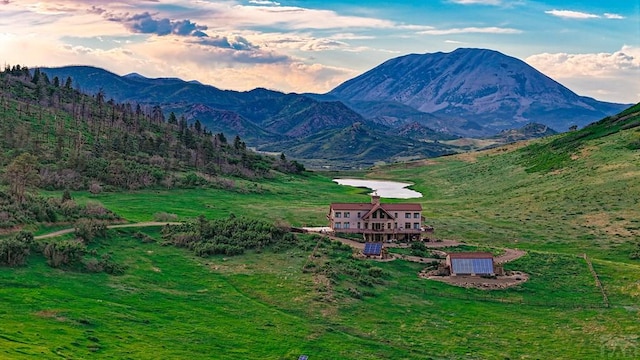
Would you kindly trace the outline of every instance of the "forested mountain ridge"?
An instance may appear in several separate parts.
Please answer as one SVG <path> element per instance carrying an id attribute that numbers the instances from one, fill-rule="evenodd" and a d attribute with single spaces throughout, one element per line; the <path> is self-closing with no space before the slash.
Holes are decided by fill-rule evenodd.
<path id="1" fill-rule="evenodd" d="M 349 108 L 336 101 L 318 101 L 306 96 L 292 93 L 288 94 L 260 88 L 245 92 L 219 89 L 213 86 L 171 78 L 148 78 L 138 75 L 119 76 L 103 69 L 87 66 L 68 66 L 59 68 L 41 68 L 42 72 L 62 78 L 71 77 L 77 87 L 90 94 L 102 93 L 116 101 L 136 103 L 151 106 L 159 106 L 167 112 L 172 111 L 179 115 L 184 115 L 190 124 L 197 119 L 212 132 L 223 132 L 228 137 L 239 135 L 252 146 L 259 146 L 266 143 L 303 137 L 309 134 L 338 127 L 343 128 L 364 120 L 361 116 Z"/>
<path id="2" fill-rule="evenodd" d="M 5 181 L 11 182 L 6 171 L 20 155 L 30 154 L 22 158 L 37 173 L 31 184 L 50 189 L 86 189 L 97 191 L 104 187 L 123 189 L 133 189 L 156 186 L 171 187 L 214 183 L 227 187 L 226 177 L 252 178 L 270 176 L 270 171 L 299 172 L 304 169 L 300 164 L 288 161 L 283 155 L 279 158 L 257 154 L 249 149 L 239 136 L 229 142 L 223 134 L 214 134 L 198 121 L 191 124 L 172 113 L 166 116 L 159 106 L 149 107 L 131 103 L 120 103 L 107 99 L 102 92 L 90 96 L 75 89 L 72 78 L 50 78 L 38 69 L 34 71 L 16 65 L 6 67 L 0 74 L 0 159 Z"/>
<path id="3" fill-rule="evenodd" d="M 198 121 L 212 131 L 224 133 L 229 138 L 239 135 L 251 147 L 271 152 L 282 152 L 309 165 L 321 163 L 341 167 L 366 167 L 380 161 L 393 161 L 406 155 L 432 157 L 454 152 L 451 146 L 432 142 L 450 136 L 424 128 L 417 132 L 400 131 L 402 127 L 396 129 L 394 124 L 380 119 L 367 119 L 339 101 L 327 99 L 317 99 L 311 94 L 286 94 L 261 88 L 243 92 L 217 89 L 213 86 L 171 78 L 150 79 L 136 74 L 119 76 L 103 69 L 86 66 L 69 66 L 57 68 L 41 68 L 42 72 L 62 79 L 68 76 L 74 79 L 74 86 L 91 94 L 102 93 L 119 101 L 128 101 L 152 107 L 158 106 L 167 113 L 172 112 L 185 118 L 190 126 Z M 362 124 L 369 130 L 365 132 L 351 132 Z M 343 143 L 344 133 L 350 133 L 350 144 Z M 372 146 L 383 151 L 374 151 Z M 357 142 L 359 146 L 350 146 Z"/>

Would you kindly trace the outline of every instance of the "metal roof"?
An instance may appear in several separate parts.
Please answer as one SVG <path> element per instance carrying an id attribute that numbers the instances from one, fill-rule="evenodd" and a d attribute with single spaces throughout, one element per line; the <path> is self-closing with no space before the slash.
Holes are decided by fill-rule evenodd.
<path id="1" fill-rule="evenodd" d="M 333 203 L 330 205 L 330 209 L 334 210 L 338 210 L 345 211 L 343 210 L 358 211 L 368 211 L 372 209 L 376 204 L 366 203 Z M 380 207 L 386 211 L 422 211 L 422 205 L 418 203 L 381 203 Z"/>
<path id="2" fill-rule="evenodd" d="M 493 259 L 493 254 L 488 252 L 454 252 L 452 253 L 448 253 L 447 256 L 451 259 L 486 259 L 488 258 Z"/>

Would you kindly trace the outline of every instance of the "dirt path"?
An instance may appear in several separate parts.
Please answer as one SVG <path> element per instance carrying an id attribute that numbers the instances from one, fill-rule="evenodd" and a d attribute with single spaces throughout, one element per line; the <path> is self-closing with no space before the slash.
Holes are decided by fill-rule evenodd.
<path id="1" fill-rule="evenodd" d="M 522 250 L 516 249 L 504 248 L 505 252 L 505 254 L 495 258 L 494 261 L 495 263 L 502 264 L 518 259 L 523 256 L 526 255 L 526 252 Z"/>
<path id="2" fill-rule="evenodd" d="M 120 224 L 108 225 L 107 228 L 110 229 L 121 228 L 144 227 L 158 226 L 171 225 L 177 225 L 182 223 L 176 222 L 157 222 L 144 222 L 136 223 Z M 75 228 L 66 229 L 60 230 L 50 233 L 37 236 L 34 236 L 34 239 L 38 240 L 43 239 L 56 237 L 75 232 Z"/>

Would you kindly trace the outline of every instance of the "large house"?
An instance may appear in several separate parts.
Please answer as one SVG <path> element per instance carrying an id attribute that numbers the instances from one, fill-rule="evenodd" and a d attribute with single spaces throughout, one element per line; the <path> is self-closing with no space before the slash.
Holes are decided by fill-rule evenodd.
<path id="1" fill-rule="evenodd" d="M 365 241 L 389 241 L 396 240 L 401 241 L 420 240 L 423 220 L 421 204 L 413 203 L 384 204 L 380 202 L 380 197 L 374 194 L 371 198 L 371 203 L 331 203 L 328 217 L 331 229 L 337 233 L 345 233 L 362 234 Z"/>

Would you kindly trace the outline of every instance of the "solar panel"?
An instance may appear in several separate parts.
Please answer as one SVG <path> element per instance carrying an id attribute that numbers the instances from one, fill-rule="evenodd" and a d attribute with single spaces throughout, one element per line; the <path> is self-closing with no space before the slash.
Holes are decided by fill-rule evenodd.
<path id="1" fill-rule="evenodd" d="M 452 259 L 451 262 L 452 268 L 452 272 L 458 274 L 475 274 L 479 275 L 488 274 L 493 274 L 493 264 L 492 259 Z"/>
<path id="2" fill-rule="evenodd" d="M 375 243 L 371 242 L 369 243 L 365 243 L 365 245 L 363 253 L 365 255 L 380 255 L 382 250 L 382 243 Z"/>
<path id="3" fill-rule="evenodd" d="M 493 264 L 491 259 L 473 259 L 473 263 L 474 273 L 477 274 L 492 274 L 494 273 L 493 268 Z"/>

